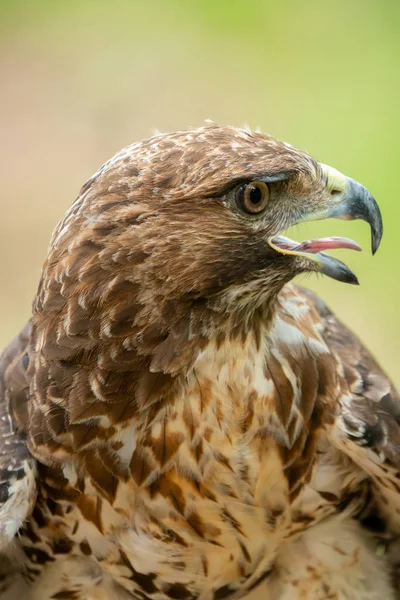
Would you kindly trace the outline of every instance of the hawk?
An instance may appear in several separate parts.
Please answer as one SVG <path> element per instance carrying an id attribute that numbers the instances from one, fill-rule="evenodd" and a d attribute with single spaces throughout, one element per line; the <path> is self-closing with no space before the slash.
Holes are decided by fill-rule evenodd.
<path id="1" fill-rule="evenodd" d="M 290 283 L 298 275 L 315 272 L 352 285 L 358 280 L 349 268 L 325 251 L 336 248 L 361 249 L 352 239 L 333 237 L 298 242 L 282 235 L 293 224 L 323 218 L 364 219 L 371 227 L 373 253 L 380 246 L 382 222 L 378 205 L 365 187 L 305 153 L 262 133 L 208 124 L 202 128 L 159 135 L 128 147 L 103 165 L 87 183 L 54 232 L 29 321 L 0 358 L 0 545 L 0 597 L 4 600 L 131 600 L 223 600 L 258 594 L 265 600 L 393 600 L 397 597 L 398 539 L 400 528 L 400 398 L 369 353 L 315 295 Z"/>

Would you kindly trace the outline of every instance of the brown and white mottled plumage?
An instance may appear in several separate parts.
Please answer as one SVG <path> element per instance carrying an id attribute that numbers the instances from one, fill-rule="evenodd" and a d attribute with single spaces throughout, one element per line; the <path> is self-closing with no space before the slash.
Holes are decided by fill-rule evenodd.
<path id="1" fill-rule="evenodd" d="M 357 340 L 312 293 L 289 284 L 295 275 L 314 270 L 353 284 L 357 279 L 345 265 L 318 250 L 331 247 L 356 247 L 353 241 L 332 238 L 297 244 L 280 233 L 299 221 L 323 217 L 364 218 L 372 227 L 374 251 L 379 244 L 382 230 L 379 208 L 365 188 L 305 154 L 264 134 L 210 124 L 200 129 L 157 136 L 127 148 L 110 160 L 83 186 L 80 195 L 54 233 L 28 325 L 0 356 L 0 489 L 1 599 L 55 600 L 59 599 L 220 600 L 261 592 L 268 600 L 326 599 L 371 600 L 396 598 L 397 536 L 400 530 L 400 401 L 387 378 Z"/>

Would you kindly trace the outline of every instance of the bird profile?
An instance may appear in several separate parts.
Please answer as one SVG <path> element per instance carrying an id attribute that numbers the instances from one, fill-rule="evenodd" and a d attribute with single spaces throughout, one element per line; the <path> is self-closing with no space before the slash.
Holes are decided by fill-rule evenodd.
<path id="1" fill-rule="evenodd" d="M 89 179 L 53 233 L 28 323 L 0 357 L 0 562 L 0 599 L 54 600 L 58 599 L 219 600 L 262 594 L 269 600 L 378 600 L 398 598 L 397 536 L 400 529 L 400 406 L 398 393 L 359 340 L 337 320 L 320 298 L 291 282 L 304 273 L 320 273 L 342 283 L 358 284 L 357 276 L 329 252 L 335 249 L 361 250 L 352 239 L 334 236 L 297 242 L 286 236 L 286 230 L 297 223 L 330 218 L 362 219 L 370 225 L 373 254 L 378 249 L 383 233 L 381 213 L 373 196 L 363 185 L 301 151 L 260 132 L 206 123 L 205 127 L 157 135 L 127 147 L 108 161 Z"/>

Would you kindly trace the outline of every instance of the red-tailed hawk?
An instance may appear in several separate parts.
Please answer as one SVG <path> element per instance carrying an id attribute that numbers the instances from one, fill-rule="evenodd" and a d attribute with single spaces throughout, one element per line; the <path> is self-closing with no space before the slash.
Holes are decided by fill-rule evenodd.
<path id="1" fill-rule="evenodd" d="M 83 186 L 81 193 L 54 232 L 33 307 L 32 319 L 1 355 L 0 485 L 1 599 L 37 600 L 136 599 L 141 600 L 216 600 L 240 598 L 255 590 L 265 600 L 392 600 L 396 599 L 397 535 L 400 530 L 400 401 L 391 384 L 361 344 L 314 295 L 289 283 L 297 275 L 307 272 L 323 273 L 342 282 L 358 283 L 350 269 L 324 251 L 336 248 L 360 249 L 354 241 L 340 237 L 295 242 L 281 234 L 294 223 L 323 218 L 363 219 L 371 225 L 373 251 L 377 250 L 383 230 L 379 208 L 366 188 L 306 154 L 267 135 L 210 124 L 200 129 L 160 135 L 128 147 L 109 161 Z"/>

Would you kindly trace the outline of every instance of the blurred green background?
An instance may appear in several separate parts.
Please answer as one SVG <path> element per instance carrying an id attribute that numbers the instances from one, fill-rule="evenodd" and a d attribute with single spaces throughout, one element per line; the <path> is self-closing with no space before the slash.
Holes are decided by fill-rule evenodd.
<path id="1" fill-rule="evenodd" d="M 398 359 L 400 348 L 399 264 L 400 222 L 398 149 L 400 93 L 399 73 L 400 7 L 398 0 L 297 1 L 267 0 L 157 0 L 78 1 L 74 0 L 2 0 L 0 4 L 0 251 L 0 312 L 3 316 L 0 337 L 2 347 L 27 320 L 52 229 L 74 199 L 82 183 L 110 156 L 127 144 L 150 135 L 155 127 L 162 131 L 201 125 L 206 117 L 223 124 L 260 126 L 262 130 L 305 150 L 365 184 L 377 198 L 384 214 L 385 234 L 379 253 L 371 259 L 368 226 L 362 223 L 325 222 L 296 228 L 295 237 L 342 235 L 356 238 L 365 247 L 365 253 L 342 253 L 344 259 L 358 274 L 362 286 L 355 288 L 324 279 L 308 278 L 305 283 L 318 291 L 344 321 L 358 333 L 399 385 Z"/>

